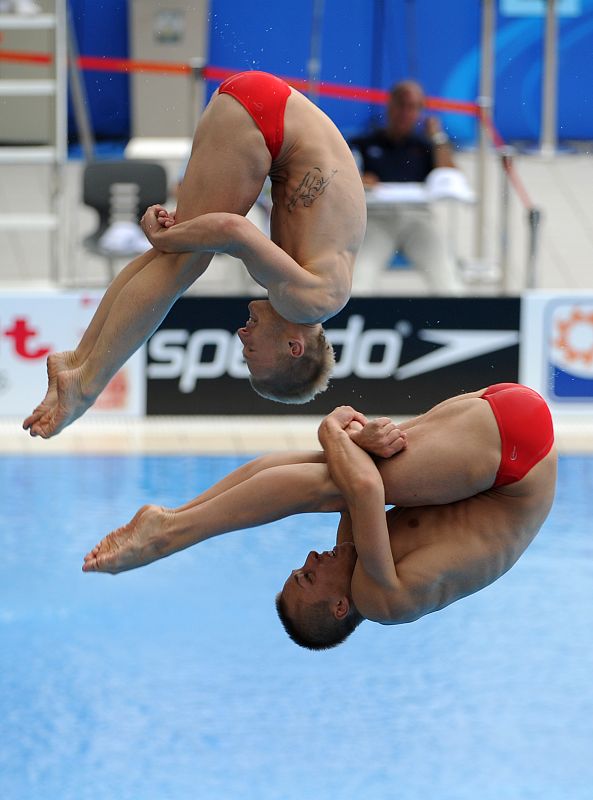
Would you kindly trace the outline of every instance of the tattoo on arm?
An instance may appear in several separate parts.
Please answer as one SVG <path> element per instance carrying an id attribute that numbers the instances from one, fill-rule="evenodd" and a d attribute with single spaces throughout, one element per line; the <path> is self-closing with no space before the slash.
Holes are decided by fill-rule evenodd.
<path id="1" fill-rule="evenodd" d="M 310 207 L 314 201 L 322 194 L 329 183 L 337 172 L 337 170 L 332 170 L 325 178 L 320 168 L 314 167 L 306 173 L 298 187 L 288 202 L 288 208 L 289 212 L 295 209 L 300 201 L 304 207 Z"/>

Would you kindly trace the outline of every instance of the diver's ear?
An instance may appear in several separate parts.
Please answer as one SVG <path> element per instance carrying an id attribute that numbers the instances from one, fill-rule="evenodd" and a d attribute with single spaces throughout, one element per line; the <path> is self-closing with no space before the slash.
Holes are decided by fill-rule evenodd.
<path id="1" fill-rule="evenodd" d="M 291 356 L 297 358 L 304 356 L 305 349 L 304 342 L 299 338 L 291 338 L 289 341 L 289 347 Z"/>
<path id="2" fill-rule="evenodd" d="M 336 619 L 340 620 L 346 617 L 350 610 L 350 604 L 348 598 L 345 596 L 334 602 L 332 609 L 333 614 Z"/>

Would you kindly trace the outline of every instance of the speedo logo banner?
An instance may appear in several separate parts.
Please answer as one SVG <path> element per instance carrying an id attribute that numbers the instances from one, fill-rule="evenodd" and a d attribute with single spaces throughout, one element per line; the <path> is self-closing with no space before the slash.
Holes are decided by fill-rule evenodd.
<path id="1" fill-rule="evenodd" d="M 248 319 L 247 298 L 191 298 L 180 299 L 147 344 L 148 363 L 147 410 L 149 414 L 325 414 L 339 404 L 350 404 L 369 414 L 417 414 L 439 401 L 462 391 L 470 391 L 498 382 L 518 380 L 519 298 L 364 298 L 351 300 L 343 311 L 324 325 L 336 352 L 336 367 L 329 389 L 309 404 L 294 407 L 261 399 L 250 387 L 247 368 L 242 358 L 242 346 L 235 332 Z"/>

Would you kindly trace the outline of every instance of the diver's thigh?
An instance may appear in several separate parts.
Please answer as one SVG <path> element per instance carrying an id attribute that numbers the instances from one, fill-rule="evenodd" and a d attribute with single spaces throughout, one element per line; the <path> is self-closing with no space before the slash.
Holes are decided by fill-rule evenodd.
<path id="1" fill-rule="evenodd" d="M 228 95 L 221 95 L 213 98 L 197 127 L 192 152 L 179 192 L 177 215 L 179 221 L 212 212 L 225 212 L 245 215 L 258 198 L 271 164 L 271 158 L 261 133 L 247 112 L 238 102 Z"/>

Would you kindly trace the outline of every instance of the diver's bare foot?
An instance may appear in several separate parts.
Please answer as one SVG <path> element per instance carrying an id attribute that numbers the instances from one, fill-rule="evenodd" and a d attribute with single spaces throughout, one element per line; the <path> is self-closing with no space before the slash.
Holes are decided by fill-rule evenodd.
<path id="1" fill-rule="evenodd" d="M 30 431 L 31 436 L 40 436 L 47 439 L 57 434 L 79 417 L 90 407 L 96 398 L 85 394 L 82 388 L 82 379 L 81 368 L 60 371 L 56 376 L 56 387 L 57 399 L 54 405 L 32 424 Z"/>
<path id="2" fill-rule="evenodd" d="M 146 565 L 166 555 L 166 538 L 164 532 L 164 523 L 167 518 L 167 511 L 161 507 L 152 505 L 142 506 L 130 522 L 106 536 L 100 543 L 84 557 L 83 571 L 107 572 L 114 574 Z"/>
<path id="3" fill-rule="evenodd" d="M 33 424 L 56 405 L 58 399 L 57 386 L 57 374 L 60 372 L 73 369 L 77 367 L 76 356 L 73 350 L 50 354 L 47 359 L 48 388 L 45 397 L 29 416 L 23 422 L 22 426 L 24 430 L 29 430 Z"/>

